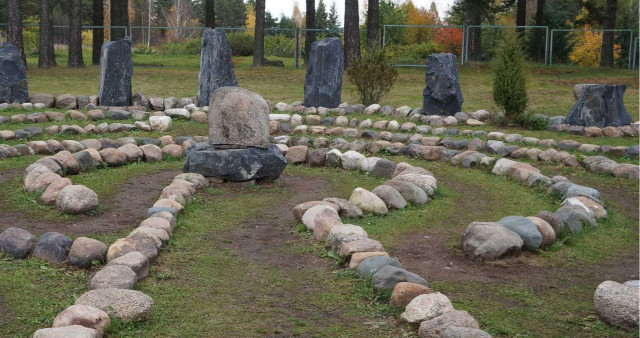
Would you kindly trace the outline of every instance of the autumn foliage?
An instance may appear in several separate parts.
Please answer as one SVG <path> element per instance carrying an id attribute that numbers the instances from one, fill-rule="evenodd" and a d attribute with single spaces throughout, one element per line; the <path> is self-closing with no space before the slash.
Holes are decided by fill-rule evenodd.
<path id="1" fill-rule="evenodd" d="M 582 66 L 596 66 L 600 65 L 601 53 L 603 34 L 601 31 L 588 31 L 590 28 L 587 24 L 584 28 L 586 31 L 581 32 L 576 35 L 573 40 L 574 44 L 574 48 L 569 55 L 570 60 Z M 614 44 L 614 60 L 620 59 L 621 54 L 621 48 L 620 44 Z"/>

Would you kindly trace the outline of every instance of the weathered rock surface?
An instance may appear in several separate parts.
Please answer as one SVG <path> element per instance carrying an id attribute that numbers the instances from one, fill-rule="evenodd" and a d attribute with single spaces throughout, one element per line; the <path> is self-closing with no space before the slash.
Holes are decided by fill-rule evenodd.
<path id="1" fill-rule="evenodd" d="M 375 290 L 392 290 L 398 283 L 405 282 L 409 282 L 426 286 L 428 286 L 427 281 L 418 275 L 392 265 L 388 265 L 383 267 L 373 275 L 372 281 L 372 285 Z"/>
<path id="2" fill-rule="evenodd" d="M 460 88 L 456 63 L 456 55 L 448 53 L 446 54 L 432 54 L 427 57 L 426 78 L 426 87 L 423 92 L 423 107 L 422 114 L 427 115 L 453 115 L 461 110 L 463 100 L 463 96 Z"/>
<path id="3" fill-rule="evenodd" d="M 423 321 L 432 319 L 454 309 L 450 300 L 444 295 L 438 292 L 420 295 L 415 298 L 406 306 L 405 311 L 401 314 L 401 318 L 410 323 L 418 323 Z"/>
<path id="4" fill-rule="evenodd" d="M 137 275 L 132 269 L 124 265 L 110 265 L 103 268 L 95 274 L 91 280 L 90 285 L 90 290 L 101 289 L 107 289 L 111 288 L 116 289 L 132 289 L 135 285 L 137 281 Z"/>
<path id="5" fill-rule="evenodd" d="M 344 56 L 339 38 L 329 38 L 318 41 L 315 41 L 311 46 L 304 88 L 304 106 L 309 107 L 322 107 L 331 108 L 338 107 L 341 102 L 342 79 L 344 70 Z"/>
<path id="6" fill-rule="evenodd" d="M 65 327 L 75 325 L 79 325 L 88 328 L 96 330 L 99 336 L 101 336 L 109 325 L 110 323 L 110 319 L 106 312 L 94 307 L 86 305 L 71 305 L 57 315 L 54 320 L 52 325 L 54 328 L 61 327 Z"/>
<path id="7" fill-rule="evenodd" d="M 154 302 L 150 297 L 139 291 L 122 289 L 98 289 L 89 291 L 78 298 L 75 303 L 77 305 L 88 305 L 99 309 L 119 319 L 126 321 L 138 321 L 146 319 L 153 306 Z"/>
<path id="8" fill-rule="evenodd" d="M 418 332 L 419 337 L 437 338 L 442 336 L 443 332 L 450 327 L 462 327 L 466 328 L 479 329 L 479 324 L 474 318 L 465 311 L 455 310 L 451 310 L 439 316 L 421 323 Z"/>
<path id="9" fill-rule="evenodd" d="M 184 172 L 198 173 L 207 177 L 216 177 L 222 179 L 233 181 L 247 181 L 256 179 L 266 181 L 272 181 L 278 178 L 285 167 L 287 163 L 285 159 L 276 145 L 269 145 L 267 149 L 254 148 L 217 150 L 216 148 L 205 143 L 200 143 L 188 149 L 184 164 Z"/>
<path id="10" fill-rule="evenodd" d="M 498 223 L 488 222 L 473 222 L 467 227 L 460 240 L 460 248 L 467 256 L 473 259 L 487 259 L 485 260 L 496 259 L 511 254 L 518 253 L 521 249 L 524 243 L 518 234 Z"/>
<path id="11" fill-rule="evenodd" d="M 198 103 L 200 107 L 208 106 L 212 93 L 217 89 L 221 87 L 232 86 L 238 86 L 233 69 L 233 65 L 231 59 L 231 51 L 225 31 L 217 29 L 208 29 L 203 32 L 200 57 L 200 67 L 198 93 Z"/>
<path id="12" fill-rule="evenodd" d="M 80 213 L 92 210 L 99 206 L 98 196 L 93 190 L 82 185 L 70 185 L 63 188 L 59 193 L 56 199 L 56 205 L 58 209 L 64 212 L 75 213 Z"/>
<path id="13" fill-rule="evenodd" d="M 33 338 L 97 338 L 100 336 L 96 330 L 91 328 L 86 327 L 81 325 L 72 325 L 70 326 L 60 327 L 39 329 L 34 333 Z"/>
<path id="14" fill-rule="evenodd" d="M 115 41 L 105 42 L 102 47 L 100 60 L 101 64 L 101 73 L 99 92 L 99 101 L 102 106 L 115 106 L 124 107 L 129 106 L 132 95 L 132 87 L 131 82 L 132 70 L 131 47 L 132 42 L 130 38 L 125 38 Z"/>
<path id="15" fill-rule="evenodd" d="M 27 102 L 29 98 L 28 91 L 28 85 L 25 66 L 22 62 L 19 51 L 14 45 L 8 42 L 4 42 L 0 47 L 0 103 L 12 103 L 16 102 L 21 103 Z"/>
<path id="16" fill-rule="evenodd" d="M 567 116 L 566 121 L 570 125 L 603 127 L 610 126 L 623 126 L 631 123 L 632 120 L 623 103 L 623 97 L 626 89 L 626 85 L 607 85 L 598 84 L 594 85 L 585 85 L 581 95 Z"/>
<path id="17" fill-rule="evenodd" d="M 530 220 L 525 217 L 521 216 L 506 216 L 497 222 L 501 224 L 510 230 L 518 234 L 522 239 L 524 243 L 524 248 L 528 250 L 533 251 L 537 250 L 541 246 L 543 239 L 541 234 L 535 224 Z"/>
<path id="18" fill-rule="evenodd" d="M 604 281 L 598 286 L 594 295 L 594 299 L 595 309 L 598 316 L 602 321 L 608 324 L 617 326 L 631 332 L 637 332 L 639 325 L 639 288 L 636 286 L 628 286 L 612 281 Z"/>
<path id="19" fill-rule="evenodd" d="M 75 266 L 86 269 L 91 267 L 94 261 L 101 265 L 105 261 L 108 248 L 104 243 L 95 239 L 84 237 L 78 237 L 73 242 L 68 257 L 70 263 Z"/>
<path id="20" fill-rule="evenodd" d="M 136 273 L 138 281 L 147 277 L 149 272 L 150 265 L 149 261 L 145 255 L 138 251 L 132 251 L 110 261 L 106 266 L 117 265 L 123 265 L 129 267 Z"/>
<path id="21" fill-rule="evenodd" d="M 40 237 L 36 243 L 33 252 L 33 256 L 44 260 L 53 264 L 64 262 L 67 258 L 67 254 L 72 244 L 72 240 L 68 237 L 62 234 L 55 232 L 47 232 Z"/>
<path id="22" fill-rule="evenodd" d="M 269 148 L 269 107 L 265 100 L 259 95 L 246 89 L 237 87 L 222 87 L 213 92 L 209 106 L 209 143 L 219 148 L 236 148 L 253 147 L 265 149 Z"/>
<path id="23" fill-rule="evenodd" d="M 0 234 L 0 251 L 3 251 L 15 258 L 20 259 L 26 258 L 31 252 L 36 242 L 36 237 L 26 230 L 14 227 L 9 227 Z"/>

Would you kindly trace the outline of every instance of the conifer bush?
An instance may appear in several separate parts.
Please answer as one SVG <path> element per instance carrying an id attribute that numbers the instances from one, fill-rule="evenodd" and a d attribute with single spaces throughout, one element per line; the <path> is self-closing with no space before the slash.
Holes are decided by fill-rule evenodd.
<path id="1" fill-rule="evenodd" d="M 383 96 L 387 94 L 391 89 L 398 75 L 397 71 L 393 66 L 391 60 L 385 52 L 385 51 L 378 48 L 374 48 L 366 51 L 359 60 L 354 60 L 350 61 L 350 68 L 346 71 L 350 81 L 356 86 L 361 103 L 366 106 L 375 103 L 379 103 Z"/>
<path id="2" fill-rule="evenodd" d="M 513 123 L 521 125 L 527 125 L 526 120 L 525 111 L 527 103 L 526 80 L 524 74 L 524 64 L 525 58 L 519 41 L 515 34 L 504 34 L 497 50 L 496 55 L 493 61 L 494 80 L 493 87 L 493 95 L 495 104 L 503 109 L 505 114 L 504 124 L 508 124 Z"/>

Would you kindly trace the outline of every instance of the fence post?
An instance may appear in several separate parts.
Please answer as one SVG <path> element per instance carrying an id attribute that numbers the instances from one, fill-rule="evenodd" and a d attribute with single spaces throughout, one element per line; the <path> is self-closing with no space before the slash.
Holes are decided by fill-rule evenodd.
<path id="1" fill-rule="evenodd" d="M 298 29 L 296 28 L 294 28 L 295 45 L 294 52 L 295 64 L 295 68 L 297 69 L 299 68 L 298 51 L 299 46 Z"/>
<path id="2" fill-rule="evenodd" d="M 633 31 L 631 31 L 630 34 L 630 52 L 633 48 Z M 630 54 L 629 52 L 629 56 L 628 69 L 631 70 L 632 63 L 631 60 L 631 52 Z"/>
<path id="3" fill-rule="evenodd" d="M 547 58 L 548 58 L 549 40 L 549 28 L 550 27 L 546 26 L 545 31 L 545 53 L 544 58 L 545 66 L 549 66 Z"/>
<path id="4" fill-rule="evenodd" d="M 552 66 L 553 48 L 554 33 L 555 29 L 552 29 L 550 33 L 550 39 L 549 56 L 549 66 Z"/>

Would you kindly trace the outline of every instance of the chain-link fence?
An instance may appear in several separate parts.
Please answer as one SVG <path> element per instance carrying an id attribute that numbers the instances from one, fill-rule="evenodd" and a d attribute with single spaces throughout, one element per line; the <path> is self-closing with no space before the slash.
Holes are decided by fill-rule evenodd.
<path id="1" fill-rule="evenodd" d="M 451 53 L 455 54 L 460 62 L 464 62 L 464 26 L 446 25 L 384 25 L 382 33 L 382 43 L 386 51 L 395 62 L 395 66 L 404 67 L 425 67 L 426 59 L 428 55 L 438 53 Z"/>
<path id="2" fill-rule="evenodd" d="M 549 42 L 548 38 L 549 34 L 549 30 L 547 26 L 511 26 L 489 25 L 470 25 L 466 26 L 465 37 L 465 64 L 470 61 L 481 62 L 487 62 L 492 60 L 495 56 L 500 41 L 505 34 L 510 33 L 516 33 L 520 40 L 526 59 L 530 62 L 546 64 Z"/>
<path id="3" fill-rule="evenodd" d="M 631 69 L 633 62 L 633 31 L 629 29 L 603 30 L 602 29 L 552 29 L 550 33 L 550 49 L 549 62 L 551 65 L 556 64 L 576 64 L 582 66 L 600 66 L 602 43 L 605 33 L 610 31 L 613 35 L 613 49 L 614 65 L 619 68 L 626 68 Z"/>

